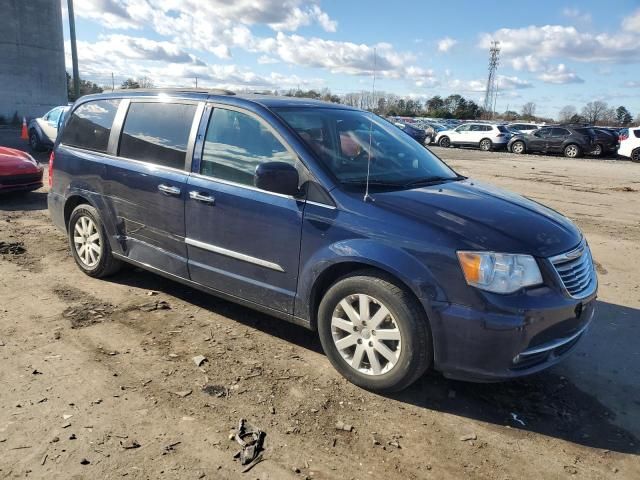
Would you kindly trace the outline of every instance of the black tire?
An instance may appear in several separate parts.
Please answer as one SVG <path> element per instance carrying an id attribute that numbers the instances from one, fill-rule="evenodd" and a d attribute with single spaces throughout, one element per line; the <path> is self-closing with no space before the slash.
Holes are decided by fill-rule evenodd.
<path id="1" fill-rule="evenodd" d="M 595 148 L 591 153 L 593 155 L 597 157 L 601 157 L 604 156 L 604 149 L 603 145 L 599 144 L 597 144 Z"/>
<path id="2" fill-rule="evenodd" d="M 44 150 L 44 149 L 37 132 L 35 129 L 31 129 L 29 133 L 29 144 L 31 149 L 36 152 L 40 152 Z"/>
<path id="3" fill-rule="evenodd" d="M 79 268 L 86 274 L 95 278 L 102 278 L 115 274 L 122 266 L 122 262 L 114 257 L 108 241 L 105 229 L 98 212 L 95 208 L 87 204 L 81 204 L 75 208 L 71 214 L 67 230 L 70 248 L 75 261 Z M 89 265 L 81 258 L 75 243 L 74 237 L 76 237 L 76 226 L 83 218 L 87 218 L 91 220 L 95 226 L 95 231 L 98 236 L 99 246 L 101 250 L 97 262 L 93 265 Z"/>
<path id="4" fill-rule="evenodd" d="M 582 156 L 582 151 L 580 147 L 578 145 L 574 144 L 569 144 L 564 147 L 563 152 L 564 156 L 568 158 L 578 158 Z"/>
<path id="5" fill-rule="evenodd" d="M 484 139 L 483 139 L 479 142 L 479 146 L 480 150 L 485 151 L 491 151 L 493 146 L 491 140 L 486 138 Z"/>
<path id="6" fill-rule="evenodd" d="M 633 150 L 630 157 L 631 161 L 638 163 L 640 163 L 640 148 L 635 148 L 637 149 Z"/>
<path id="7" fill-rule="evenodd" d="M 517 154 L 524 154 L 526 151 L 526 146 L 524 142 L 520 140 L 514 141 L 510 148 L 512 153 Z M 520 145 L 522 147 L 521 150 L 519 150 Z M 520 151 L 516 151 L 517 150 L 518 150 Z"/>
<path id="8" fill-rule="evenodd" d="M 318 309 L 318 329 L 321 342 L 326 355 L 336 370 L 348 380 L 356 385 L 368 390 L 383 393 L 403 390 L 423 375 L 432 364 L 433 352 L 432 340 L 429 325 L 423 309 L 413 295 L 393 280 L 374 270 L 363 270 L 342 278 L 332 285 L 323 296 Z M 332 317 L 337 306 L 344 298 L 357 294 L 364 294 L 376 299 L 388 309 L 401 335 L 401 348 L 395 365 L 384 373 L 373 375 L 360 372 L 347 363 L 336 346 L 332 332 Z M 372 335 L 371 340 L 378 340 Z"/>
<path id="9" fill-rule="evenodd" d="M 445 148 L 449 148 L 451 145 L 451 143 L 449 138 L 450 137 L 445 136 L 441 137 L 438 143 L 439 146 Z"/>

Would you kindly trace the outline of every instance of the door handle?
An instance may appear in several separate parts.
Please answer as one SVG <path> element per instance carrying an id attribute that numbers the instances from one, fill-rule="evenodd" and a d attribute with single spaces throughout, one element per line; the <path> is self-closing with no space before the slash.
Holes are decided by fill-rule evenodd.
<path id="1" fill-rule="evenodd" d="M 212 205 L 215 204 L 215 197 L 211 196 L 204 195 L 199 192 L 195 191 L 190 191 L 189 194 L 190 198 L 200 202 Z"/>
<path id="2" fill-rule="evenodd" d="M 161 184 L 159 185 L 158 186 L 158 190 L 165 194 L 175 196 L 180 195 L 181 191 L 179 188 L 162 184 Z"/>

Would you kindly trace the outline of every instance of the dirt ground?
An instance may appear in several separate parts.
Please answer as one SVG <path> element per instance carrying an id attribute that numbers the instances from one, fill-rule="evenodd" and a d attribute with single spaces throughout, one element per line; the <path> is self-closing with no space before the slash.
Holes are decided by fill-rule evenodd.
<path id="1" fill-rule="evenodd" d="M 572 218 L 585 232 L 599 265 L 600 305 L 595 324 L 578 349 L 565 363 L 542 374 L 507 384 L 471 384 L 447 380 L 432 372 L 398 395 L 380 396 L 362 390 L 344 381 L 329 364 L 314 333 L 187 288 L 142 271 L 131 268 L 106 281 L 88 278 L 75 267 L 64 237 L 49 221 L 44 190 L 25 195 L 0 198 L 0 242 L 21 242 L 24 250 L 0 248 L 0 295 L 0 478 L 117 478 L 402 479 L 640 478 L 640 350 L 638 346 L 640 299 L 637 252 L 640 241 L 640 165 L 624 161 L 579 160 L 438 148 L 432 149 L 463 174 L 508 188 L 551 206 Z M 228 435 L 242 417 L 267 432 L 264 460 L 246 474 L 233 456 L 238 449 Z M 199 368 L 191 358 L 203 354 L 207 359 Z M 354 427 L 351 431 L 335 429 L 339 421 Z"/>

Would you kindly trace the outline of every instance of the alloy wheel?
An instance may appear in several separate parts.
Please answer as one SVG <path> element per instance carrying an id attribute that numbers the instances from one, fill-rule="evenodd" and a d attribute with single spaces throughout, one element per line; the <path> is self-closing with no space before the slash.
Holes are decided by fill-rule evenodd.
<path id="1" fill-rule="evenodd" d="M 485 139 L 480 142 L 480 149 L 483 151 L 489 151 L 491 146 L 491 142 L 489 140 Z"/>
<path id="2" fill-rule="evenodd" d="M 518 154 L 522 154 L 524 151 L 524 143 L 518 141 L 513 144 L 511 148 L 512 152 Z"/>
<path id="3" fill-rule="evenodd" d="M 100 260 L 102 252 L 102 246 L 99 232 L 95 223 L 89 216 L 80 216 L 75 224 L 73 241 L 75 250 L 79 259 L 86 267 L 91 268 L 95 267 Z"/>
<path id="4" fill-rule="evenodd" d="M 603 150 L 602 146 L 598 144 L 595 148 L 593 152 L 593 155 L 597 156 L 601 156 L 603 152 Z"/>
<path id="5" fill-rule="evenodd" d="M 570 158 L 574 158 L 577 157 L 578 153 L 578 147 L 574 145 L 570 145 L 565 148 L 565 155 Z"/>
<path id="6" fill-rule="evenodd" d="M 341 356 L 348 365 L 359 372 L 368 375 L 382 375 L 393 369 L 399 360 L 402 346 L 402 336 L 396 320 L 385 305 L 371 296 L 364 294 L 354 294 L 346 297 L 340 301 L 333 311 L 331 322 L 331 332 L 334 344 Z"/>

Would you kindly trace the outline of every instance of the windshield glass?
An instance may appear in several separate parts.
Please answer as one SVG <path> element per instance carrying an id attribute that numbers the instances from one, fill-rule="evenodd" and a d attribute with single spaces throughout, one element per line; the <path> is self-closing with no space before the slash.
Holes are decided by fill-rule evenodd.
<path id="1" fill-rule="evenodd" d="M 370 186 L 407 186 L 421 182 L 455 180 L 461 178 L 428 150 L 389 122 L 369 112 L 328 108 L 285 108 L 273 110 L 288 124 L 293 128 L 333 175 L 337 181 L 343 184 L 364 185 L 366 179 L 370 152 Z"/>

